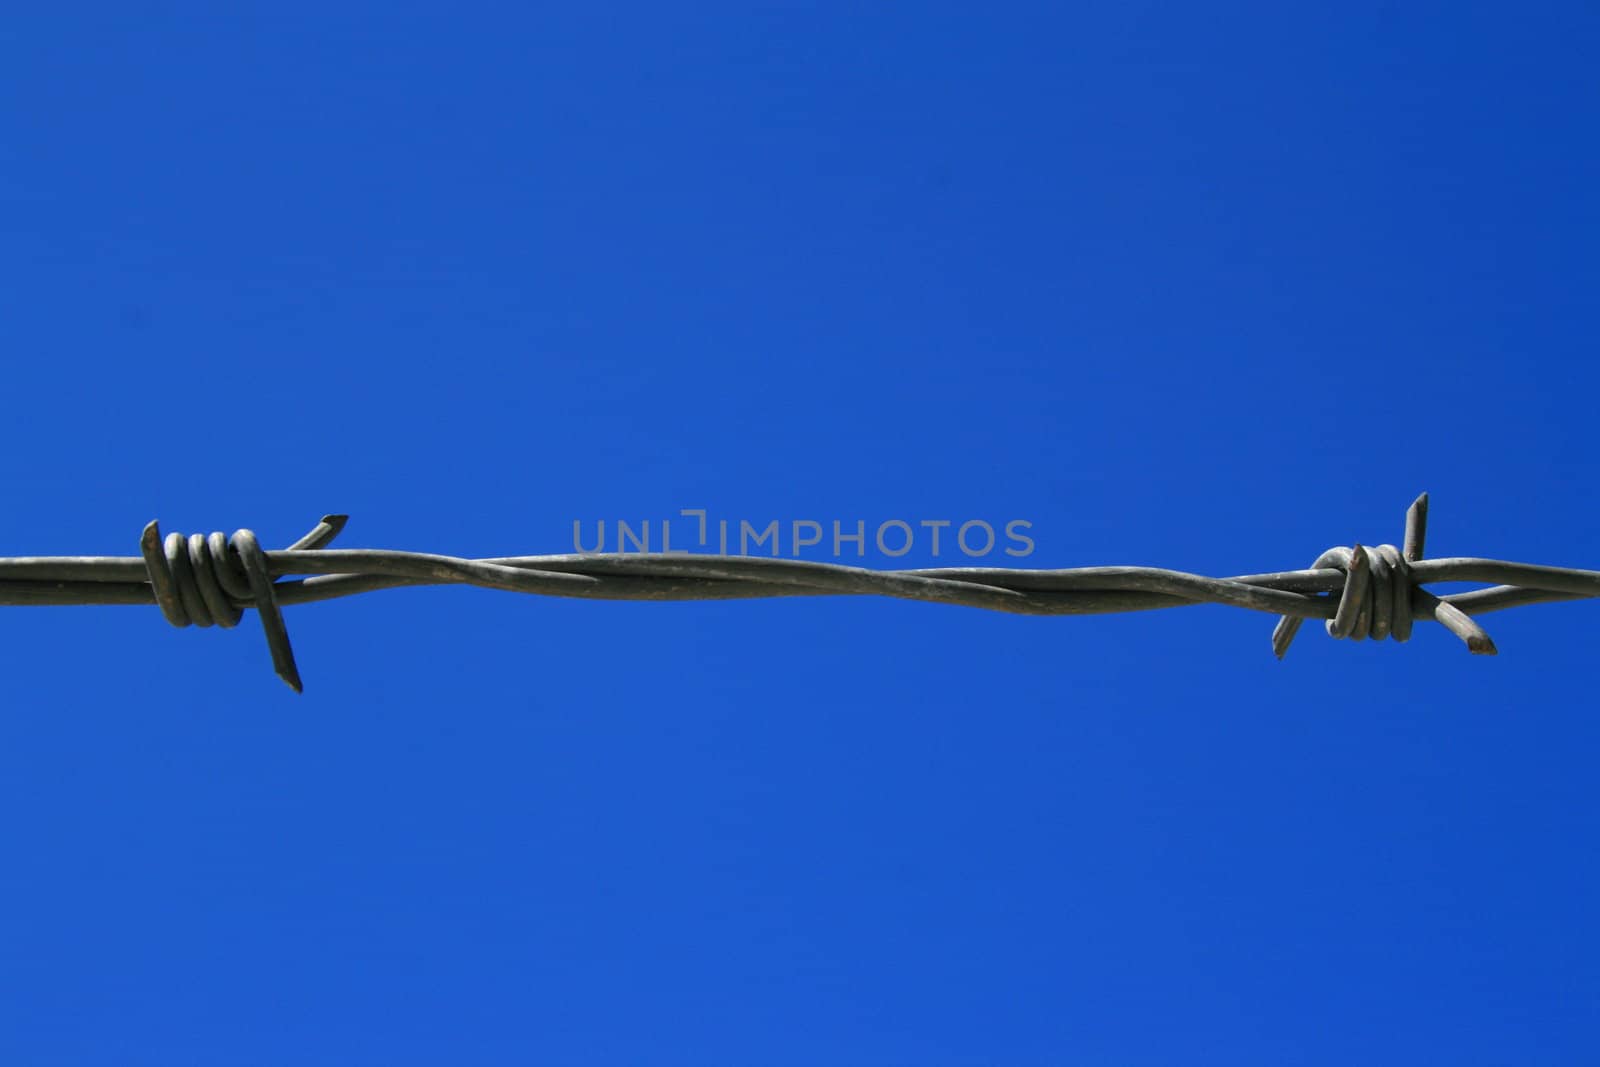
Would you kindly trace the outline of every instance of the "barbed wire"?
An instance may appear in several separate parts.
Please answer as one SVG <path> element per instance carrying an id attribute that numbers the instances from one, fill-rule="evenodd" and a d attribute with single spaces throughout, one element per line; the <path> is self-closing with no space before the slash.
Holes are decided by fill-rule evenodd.
<path id="1" fill-rule="evenodd" d="M 457 584 L 543 595 L 597 599 L 681 601 L 803 596 L 873 595 L 1036 615 L 1083 615 L 1143 611 L 1209 602 L 1280 615 L 1272 637 L 1273 652 L 1282 659 L 1304 619 L 1322 619 L 1335 638 L 1408 640 L 1414 620 L 1437 620 L 1477 654 L 1496 654 L 1496 646 L 1472 616 L 1523 605 L 1600 596 L 1600 572 L 1477 558 L 1423 559 L 1429 496 L 1425 492 L 1408 508 L 1403 545 L 1331 547 L 1304 570 L 1213 578 L 1160 568 L 1117 566 L 1046 570 L 974 567 L 878 570 L 802 560 L 682 553 L 594 553 L 473 559 L 407 551 L 328 549 L 348 518 L 331 514 L 283 551 L 263 551 L 252 531 L 162 536 L 156 521 L 144 528 L 139 557 L 0 557 L 0 605 L 157 604 L 172 626 L 235 626 L 250 607 L 259 614 L 276 671 L 298 693 L 303 688 L 280 608 L 402 586 Z M 1421 586 L 1445 580 L 1495 584 L 1487 588 L 1436 596 Z"/>

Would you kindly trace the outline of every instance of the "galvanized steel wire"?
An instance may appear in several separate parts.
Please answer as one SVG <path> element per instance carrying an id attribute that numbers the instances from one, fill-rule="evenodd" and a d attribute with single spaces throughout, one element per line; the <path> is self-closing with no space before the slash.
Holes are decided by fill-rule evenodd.
<path id="1" fill-rule="evenodd" d="M 1158 568 L 1117 566 L 1049 570 L 955 567 L 884 571 L 802 560 L 684 553 L 596 553 L 469 559 L 408 551 L 328 549 L 347 517 L 332 514 L 283 551 L 264 551 L 250 530 L 202 535 L 162 534 L 154 521 L 145 528 L 138 557 L 0 557 L 0 605 L 156 604 L 172 626 L 234 626 L 251 607 L 260 616 L 276 671 L 297 692 L 303 690 L 281 608 L 401 586 L 459 584 L 541 595 L 601 599 L 682 601 L 801 596 L 874 595 L 1034 615 L 1082 615 L 1139 611 L 1206 603 L 1222 604 L 1280 615 L 1271 644 L 1281 659 L 1304 619 L 1323 619 L 1334 638 L 1408 640 L 1415 620 L 1437 621 L 1461 638 L 1473 654 L 1495 654 L 1496 646 L 1472 616 L 1521 605 L 1600 596 L 1600 572 L 1476 558 L 1423 559 L 1428 499 L 1425 492 L 1408 509 L 1403 547 L 1332 547 L 1304 570 L 1214 578 Z M 1446 581 L 1494 583 L 1487 588 L 1436 596 L 1421 586 Z"/>

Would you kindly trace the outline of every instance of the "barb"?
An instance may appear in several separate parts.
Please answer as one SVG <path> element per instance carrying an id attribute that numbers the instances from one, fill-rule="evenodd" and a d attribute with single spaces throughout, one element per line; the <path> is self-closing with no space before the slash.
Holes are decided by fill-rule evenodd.
<path id="1" fill-rule="evenodd" d="M 251 607 L 260 615 L 276 671 L 298 693 L 302 688 L 281 608 L 401 586 L 459 584 L 533 594 L 598 599 L 682 601 L 801 596 L 876 595 L 1032 615 L 1092 615 L 1216 603 L 1279 615 L 1271 646 L 1281 659 L 1305 619 L 1325 619 L 1327 632 L 1335 638 L 1408 640 L 1415 620 L 1436 620 L 1461 638 L 1473 654 L 1495 654 L 1496 646 L 1471 616 L 1531 604 L 1600 596 L 1600 572 L 1473 558 L 1423 559 L 1428 498 L 1424 492 L 1408 510 L 1402 550 L 1390 545 L 1329 548 L 1305 570 L 1213 578 L 1158 568 L 1117 566 L 1051 570 L 962 567 L 881 571 L 827 563 L 755 557 L 677 554 L 579 554 L 471 559 L 404 551 L 328 549 L 348 518 L 329 515 L 284 551 L 263 551 L 250 530 L 163 538 L 155 521 L 144 529 L 139 557 L 0 557 L 0 605 L 156 604 L 172 626 L 234 626 Z M 1440 581 L 1495 583 L 1486 588 L 1436 597 L 1421 586 Z"/>

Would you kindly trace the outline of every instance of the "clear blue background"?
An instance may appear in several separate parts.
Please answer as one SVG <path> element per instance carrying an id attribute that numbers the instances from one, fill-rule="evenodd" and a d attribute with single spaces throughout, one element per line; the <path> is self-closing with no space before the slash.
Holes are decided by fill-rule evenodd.
<path id="1" fill-rule="evenodd" d="M 10 15 L 0 30 L 1 554 L 134 554 L 145 521 L 185 532 L 248 526 L 281 547 L 329 510 L 354 516 L 341 544 L 482 556 L 569 551 L 572 520 L 660 519 L 697 506 L 732 519 L 1032 521 L 1031 565 L 1155 564 L 1215 575 L 1302 567 L 1328 545 L 1396 541 L 1411 497 L 1433 492 L 1431 552 L 1600 567 L 1600 514 L 1593 505 L 1600 23 L 1591 4 L 1135 5 L 688 5 L 342 6 L 283 13 L 96 7 Z M 153 607 L 5 609 L 0 774 L 0 1060 L 20 1064 L 536 1063 L 1585 1064 L 1600 1058 L 1593 664 L 1600 605 L 1556 604 L 1486 617 L 1502 655 L 1476 658 L 1434 625 L 1406 645 L 1335 643 L 1310 626 L 1284 663 L 1269 654 L 1270 617 L 1220 606 L 1094 619 L 1017 617 L 910 602 L 828 599 L 696 604 L 593 603 L 450 588 L 394 591 L 287 611 L 308 689 L 298 698 L 272 676 L 254 615 L 237 631 L 172 630 Z"/>

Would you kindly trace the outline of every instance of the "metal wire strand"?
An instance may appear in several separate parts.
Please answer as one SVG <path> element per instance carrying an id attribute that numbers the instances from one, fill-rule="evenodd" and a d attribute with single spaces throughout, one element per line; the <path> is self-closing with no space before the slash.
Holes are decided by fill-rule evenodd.
<path id="1" fill-rule="evenodd" d="M 328 549 L 348 518 L 331 514 L 283 551 L 263 551 L 251 530 L 163 538 L 155 521 L 144 528 L 139 557 L 0 557 L 0 605 L 156 604 L 172 626 L 235 626 L 248 608 L 259 614 L 276 671 L 297 693 L 303 689 L 281 607 L 404 586 L 458 584 L 542 595 L 599 599 L 682 601 L 830 595 L 875 595 L 1034 615 L 1080 615 L 1125 612 L 1214 603 L 1280 615 L 1271 643 L 1277 657 L 1285 655 L 1304 619 L 1322 619 L 1333 638 L 1409 640 L 1414 620 L 1435 620 L 1457 635 L 1474 654 L 1496 654 L 1496 646 L 1472 616 L 1534 603 L 1600 597 L 1600 572 L 1473 558 L 1424 559 L 1428 498 L 1425 492 L 1408 509 L 1403 547 L 1331 547 L 1304 570 L 1215 578 L 1150 567 L 1097 567 L 1053 570 L 965 567 L 881 571 L 819 562 L 738 556 L 651 553 L 581 554 L 471 559 L 405 551 Z M 1489 587 L 1437 597 L 1422 585 L 1444 581 L 1491 583 Z"/>

